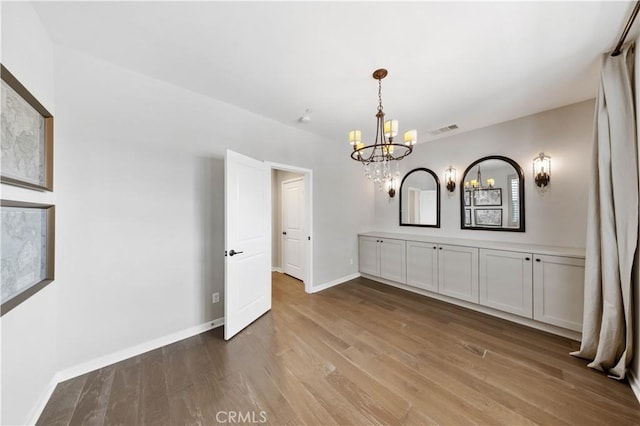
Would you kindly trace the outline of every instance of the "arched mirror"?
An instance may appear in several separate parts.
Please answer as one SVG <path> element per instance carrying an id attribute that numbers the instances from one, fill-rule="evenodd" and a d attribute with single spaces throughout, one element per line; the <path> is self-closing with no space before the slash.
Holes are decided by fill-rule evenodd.
<path id="1" fill-rule="evenodd" d="M 432 170 L 425 168 L 417 168 L 406 174 L 402 180 L 400 191 L 400 226 L 440 227 L 440 183 L 438 177 Z"/>
<path id="2" fill-rule="evenodd" d="M 501 156 L 489 156 L 480 159 L 471 164 L 465 171 L 460 185 L 461 225 L 461 229 L 489 230 L 520 232 L 525 232 L 524 177 L 521 167 L 512 159 Z"/>

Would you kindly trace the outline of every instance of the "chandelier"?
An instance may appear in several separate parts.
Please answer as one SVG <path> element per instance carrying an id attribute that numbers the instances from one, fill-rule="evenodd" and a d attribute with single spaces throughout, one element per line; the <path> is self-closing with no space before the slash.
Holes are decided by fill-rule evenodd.
<path id="1" fill-rule="evenodd" d="M 386 77 L 388 73 L 386 69 L 379 69 L 373 72 L 373 78 L 378 80 L 378 104 L 376 116 L 376 136 L 372 145 L 365 145 L 362 141 L 361 130 L 350 130 L 349 135 L 349 141 L 353 148 L 351 158 L 363 164 L 366 177 L 374 181 L 378 186 L 378 190 L 382 191 L 385 183 L 393 187 L 395 178 L 399 177 L 398 162 L 392 171 L 391 161 L 402 159 L 411 153 L 417 140 L 417 130 L 410 130 L 404 133 L 404 144 L 393 142 L 398 132 L 398 120 L 384 120 L 385 114 L 383 110 L 381 90 L 381 80 Z"/>
<path id="2" fill-rule="evenodd" d="M 465 190 L 472 191 L 488 189 L 493 189 L 495 183 L 495 179 L 491 178 L 486 179 L 486 187 L 483 183 L 481 171 L 480 166 L 478 168 L 476 178 L 469 181 L 465 181 L 464 184 Z"/>

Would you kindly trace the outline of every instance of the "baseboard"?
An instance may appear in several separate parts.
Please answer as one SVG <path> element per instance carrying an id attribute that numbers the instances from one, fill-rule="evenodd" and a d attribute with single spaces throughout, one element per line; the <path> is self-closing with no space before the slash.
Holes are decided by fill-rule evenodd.
<path id="1" fill-rule="evenodd" d="M 27 424 L 35 424 L 40 416 L 56 387 L 59 383 L 124 360 L 176 342 L 224 325 L 224 318 L 219 318 L 214 320 L 182 330 L 106 355 L 60 371 L 55 374 L 48 387 L 43 393 L 42 397 L 34 407 L 31 419 Z"/>
<path id="2" fill-rule="evenodd" d="M 47 404 L 59 382 L 56 377 L 58 375 L 54 373 L 54 376 L 41 396 L 33 407 L 29 419 L 31 419 L 24 424 L 35 425 Z"/>
<path id="3" fill-rule="evenodd" d="M 311 293 L 316 293 L 325 290 L 329 288 L 346 282 L 357 278 L 361 276 L 360 272 L 346 276 L 342 277 L 332 281 L 318 285 L 313 287 Z"/>
<path id="4" fill-rule="evenodd" d="M 282 269 L 279 267 L 272 267 L 272 272 L 283 273 Z"/>
<path id="5" fill-rule="evenodd" d="M 94 359 L 70 368 L 58 372 L 56 376 L 59 382 L 67 380 L 124 360 L 193 336 L 207 331 L 220 326 L 224 324 L 224 318 L 220 318 L 215 320 L 172 333 L 116 352 Z"/>
<path id="6" fill-rule="evenodd" d="M 631 369 L 627 370 L 628 375 L 627 375 L 630 386 L 635 396 L 639 403 L 640 403 L 640 382 Z"/>

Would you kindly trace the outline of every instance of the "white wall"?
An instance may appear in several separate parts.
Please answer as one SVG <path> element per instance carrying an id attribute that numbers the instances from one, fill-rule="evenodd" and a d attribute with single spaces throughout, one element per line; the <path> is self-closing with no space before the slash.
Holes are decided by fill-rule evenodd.
<path id="1" fill-rule="evenodd" d="M 56 49 L 56 88 L 58 95 L 57 137 L 69 142 L 59 152 L 58 166 L 66 171 L 59 179 L 59 226 L 66 251 L 59 256 L 59 277 L 66 280 L 60 291 L 64 304 L 60 313 L 61 368 L 67 368 L 83 361 L 223 316 L 222 303 L 211 309 L 211 291 L 223 292 L 222 193 L 222 154 L 227 147 L 258 159 L 314 169 L 315 212 L 314 281 L 316 285 L 354 273 L 358 265 L 348 263 L 357 250 L 356 233 L 371 227 L 371 205 L 359 167 L 340 151 L 326 159 L 326 146 L 334 143 L 231 106 L 64 48 Z M 335 203 L 350 213 L 334 208 Z"/>
<path id="2" fill-rule="evenodd" d="M 56 370 L 58 286 L 54 282 L 6 314 L 1 317 L 1 411 L 0 424 L 22 424 L 33 415 L 38 402 L 47 397 L 47 390 Z M 2 3 L 2 63 L 55 117 L 54 88 L 53 80 L 54 74 L 53 46 L 31 4 Z M 56 203 L 56 193 L 41 192 L 1 185 L 1 199 L 7 199 L 52 204 Z M 57 181 L 59 170 L 54 168 L 54 189 L 58 188 Z M 59 239 L 56 244 L 57 252 L 60 248 Z M 56 160 L 59 155 L 54 151 Z"/>
<path id="3" fill-rule="evenodd" d="M 362 176 L 361 167 L 349 158 L 349 145 L 340 141 L 331 141 L 66 48 L 52 45 L 28 3 L 3 3 L 3 61 L 55 115 L 55 197 L 44 195 L 57 206 L 56 280 L 47 288 L 2 318 L 2 424 L 26 423 L 56 371 L 71 369 L 81 364 L 223 316 L 223 304 L 210 304 L 212 291 L 223 293 L 224 248 L 223 157 L 226 147 L 261 160 L 313 169 L 314 176 L 314 282 L 316 286 L 357 272 L 357 262 L 351 266 L 349 259 L 357 257 L 357 233 L 373 227 L 372 187 Z M 20 200 L 19 191 L 10 189 L 3 197 Z"/>
<path id="4" fill-rule="evenodd" d="M 590 100 L 576 104 L 453 136 L 429 143 L 418 144 L 411 155 L 400 162 L 401 176 L 416 167 L 430 168 L 437 174 L 441 182 L 441 228 L 399 227 L 398 222 L 398 197 L 391 199 L 383 192 L 375 192 L 375 223 L 374 230 L 476 239 L 484 239 L 575 247 L 585 247 L 588 170 L 592 141 L 594 101 Z M 523 168 L 525 180 L 526 233 L 460 230 L 460 185 L 458 181 L 454 195 L 449 195 L 444 184 L 444 171 L 451 164 L 457 169 L 459 182 L 468 165 L 477 159 L 490 155 L 501 155 L 512 158 Z M 552 157 L 552 179 L 549 191 L 542 196 L 535 190 L 532 175 L 532 160 L 541 150 Z"/>

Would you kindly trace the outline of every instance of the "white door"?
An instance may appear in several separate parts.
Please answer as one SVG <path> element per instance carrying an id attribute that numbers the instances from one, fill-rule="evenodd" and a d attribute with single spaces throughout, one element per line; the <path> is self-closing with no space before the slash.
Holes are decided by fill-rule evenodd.
<path id="1" fill-rule="evenodd" d="M 296 278 L 303 281 L 305 277 L 304 265 L 305 263 L 305 240 L 306 236 L 305 229 L 305 205 L 304 182 L 303 178 L 296 179 L 283 182 L 281 191 L 282 197 L 282 227 L 283 247 L 282 251 L 283 257 L 283 272 Z"/>
<path id="2" fill-rule="evenodd" d="M 270 209 L 270 170 L 264 163 L 231 151 L 227 149 L 225 160 L 225 247 L 226 251 L 225 264 L 225 339 L 228 340 L 256 319 L 271 309 L 271 272 L 270 264 L 271 230 L 269 213 Z"/>

